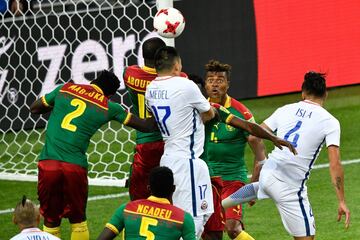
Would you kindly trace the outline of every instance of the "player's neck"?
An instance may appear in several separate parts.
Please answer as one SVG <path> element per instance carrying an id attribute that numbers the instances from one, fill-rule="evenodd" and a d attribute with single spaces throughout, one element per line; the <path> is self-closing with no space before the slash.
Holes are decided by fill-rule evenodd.
<path id="1" fill-rule="evenodd" d="M 324 100 L 325 99 L 313 97 L 308 97 L 303 100 L 306 101 L 322 106 L 323 106 Z"/>
<path id="2" fill-rule="evenodd" d="M 224 96 L 217 98 L 211 98 L 210 96 L 209 101 L 213 103 L 217 103 L 223 106 L 225 105 L 227 99 L 227 95 L 224 95 Z"/>

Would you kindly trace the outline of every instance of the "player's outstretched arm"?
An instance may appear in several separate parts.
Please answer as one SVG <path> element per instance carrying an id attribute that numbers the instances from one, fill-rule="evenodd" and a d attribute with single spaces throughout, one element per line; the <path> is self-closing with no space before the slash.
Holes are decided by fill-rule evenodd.
<path id="1" fill-rule="evenodd" d="M 339 147 L 334 145 L 330 145 L 328 148 L 328 155 L 330 167 L 330 173 L 331 177 L 336 193 L 339 202 L 338 211 L 338 219 L 336 220 L 340 221 L 342 217 L 342 215 L 345 215 L 345 227 L 348 228 L 350 223 L 350 212 L 346 205 L 345 199 L 344 188 L 344 175 L 343 170 L 340 159 L 340 152 Z"/>
<path id="2" fill-rule="evenodd" d="M 158 127 L 154 118 L 153 117 L 144 119 L 141 119 L 135 115 L 131 114 L 131 116 L 129 120 L 126 124 L 126 125 L 142 132 L 150 132 L 159 131 Z"/>
<path id="3" fill-rule="evenodd" d="M 114 239 L 117 235 L 112 231 L 106 227 L 105 227 L 102 232 L 98 237 L 97 240 L 110 240 Z"/>
<path id="4" fill-rule="evenodd" d="M 43 97 L 36 100 L 36 101 L 31 104 L 30 108 L 30 112 L 34 114 L 41 114 L 49 112 L 53 109 L 53 107 L 49 105 L 43 103 Z"/>

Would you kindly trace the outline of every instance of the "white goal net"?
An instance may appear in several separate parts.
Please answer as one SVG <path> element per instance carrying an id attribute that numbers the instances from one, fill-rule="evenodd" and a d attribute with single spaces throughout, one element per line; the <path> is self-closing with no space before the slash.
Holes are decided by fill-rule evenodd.
<path id="1" fill-rule="evenodd" d="M 116 1 L 105 0 L 101 1 L 47 1 L 37 0 L 25 16 L 11 16 L 6 18 L 1 15 L 0 39 L 0 179 L 24 180 L 37 181 L 37 159 L 44 142 L 45 130 L 47 115 L 41 116 L 30 115 L 29 105 L 40 96 L 54 89 L 57 85 L 71 80 L 77 83 L 87 83 L 95 77 L 102 69 L 110 69 L 121 79 L 124 66 L 135 64 L 141 65 L 141 54 L 139 46 L 144 39 L 152 35 L 152 18 L 155 14 L 157 9 L 155 3 L 148 1 L 134 1 L 130 0 Z M 110 185 L 123 186 L 128 175 L 134 144 L 134 132 L 117 123 L 111 123 L 104 127 L 92 138 L 88 153 L 90 185 Z M 130 107 L 123 82 L 118 94 L 114 100 Z"/>

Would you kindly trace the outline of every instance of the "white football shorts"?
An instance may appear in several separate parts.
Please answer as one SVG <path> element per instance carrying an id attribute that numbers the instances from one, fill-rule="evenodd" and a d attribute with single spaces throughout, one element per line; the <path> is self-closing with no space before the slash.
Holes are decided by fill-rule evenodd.
<path id="1" fill-rule="evenodd" d="M 176 187 L 173 197 L 173 204 L 178 207 L 190 213 L 194 217 L 205 215 L 212 214 L 214 210 L 213 203 L 212 187 L 208 168 L 205 162 L 201 159 L 186 159 L 178 157 L 163 155 L 160 162 L 160 165 L 169 167 L 173 172 L 174 176 L 174 183 Z"/>
<path id="2" fill-rule="evenodd" d="M 274 171 L 263 169 L 260 175 L 258 197 L 259 199 L 270 198 L 274 201 L 280 214 L 284 227 L 292 236 L 297 237 L 311 236 L 315 235 L 315 221 L 307 194 L 307 189 L 304 185 L 296 187 L 276 178 Z"/>

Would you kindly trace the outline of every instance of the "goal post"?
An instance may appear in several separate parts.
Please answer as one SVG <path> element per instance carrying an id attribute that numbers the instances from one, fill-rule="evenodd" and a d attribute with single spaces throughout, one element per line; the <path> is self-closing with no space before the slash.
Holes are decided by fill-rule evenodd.
<path id="1" fill-rule="evenodd" d="M 0 179 L 30 181 L 37 181 L 37 159 L 44 143 L 45 131 L 48 115 L 37 116 L 30 114 L 29 109 L 31 103 L 42 95 L 50 91 L 59 85 L 71 80 L 76 83 L 87 83 L 97 75 L 102 69 L 110 69 L 122 80 L 122 74 L 124 67 L 134 64 L 142 65 L 141 41 L 149 37 L 154 36 L 152 22 L 153 17 L 157 11 L 157 5 L 172 4 L 170 0 L 157 0 L 160 2 L 126 0 L 118 1 L 113 0 L 93 1 L 84 0 L 72 1 L 45 1 L 38 0 L 34 2 L 33 8 L 27 16 L 12 17 L 6 18 L 0 16 L 2 23 L 0 27 L 0 168 Z M 87 152 L 89 164 L 88 172 L 90 185 L 124 186 L 126 180 L 128 176 L 135 142 L 135 131 L 116 122 L 112 122 L 104 126 L 93 136 Z M 121 103 L 131 109 L 123 81 L 114 100 Z"/>

